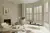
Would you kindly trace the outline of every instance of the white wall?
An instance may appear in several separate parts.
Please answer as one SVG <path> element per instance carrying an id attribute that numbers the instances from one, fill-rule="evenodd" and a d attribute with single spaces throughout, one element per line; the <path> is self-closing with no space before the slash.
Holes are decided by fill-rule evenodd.
<path id="1" fill-rule="evenodd" d="M 48 0 L 48 5 L 49 17 L 49 31 L 50 29 L 50 0 Z"/>
<path id="2" fill-rule="evenodd" d="M 4 19 L 11 19 L 12 24 L 13 23 L 17 22 L 17 19 L 15 19 L 22 16 L 22 5 L 21 4 L 17 4 L 16 6 L 16 4 L 8 3 L 4 3 L 4 8 L 8 8 L 9 10 L 8 14 L 6 15 L 1 15 L 3 16 L 2 20 L 4 21 Z"/>
<path id="3" fill-rule="evenodd" d="M 44 27 L 46 27 L 49 31 L 50 29 L 50 0 L 46 0 L 45 3 L 48 1 L 48 20 L 47 24 L 45 21 L 44 23 Z M 46 10 L 46 7 L 44 7 L 45 9 L 43 10 Z M 45 17 L 46 18 L 47 20 L 47 17 Z"/>
<path id="4" fill-rule="evenodd" d="M 2 19 L 3 10 L 3 6 L 4 0 L 0 0 L 0 23 Z"/>

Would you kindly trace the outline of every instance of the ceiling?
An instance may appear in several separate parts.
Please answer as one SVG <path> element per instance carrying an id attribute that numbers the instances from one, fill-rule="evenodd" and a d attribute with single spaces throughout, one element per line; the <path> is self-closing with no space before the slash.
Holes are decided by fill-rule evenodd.
<path id="1" fill-rule="evenodd" d="M 23 3 L 33 3 L 38 1 L 40 0 L 23 0 Z"/>
<path id="2" fill-rule="evenodd" d="M 38 1 L 40 0 L 4 0 L 10 2 L 11 2 L 15 4 L 26 3 L 33 3 Z"/>

